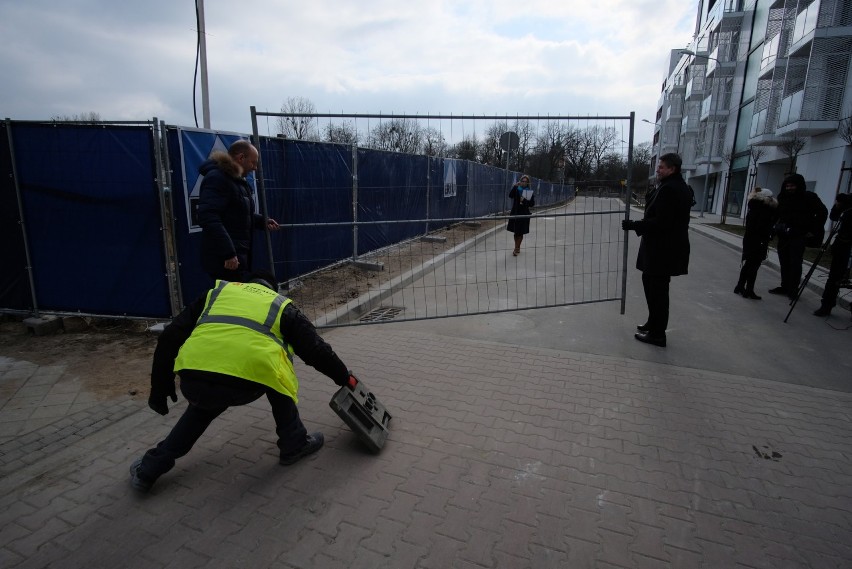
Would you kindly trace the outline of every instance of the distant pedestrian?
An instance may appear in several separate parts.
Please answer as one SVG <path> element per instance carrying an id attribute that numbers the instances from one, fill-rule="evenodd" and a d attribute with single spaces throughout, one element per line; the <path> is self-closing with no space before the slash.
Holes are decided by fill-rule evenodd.
<path id="1" fill-rule="evenodd" d="M 211 153 L 210 158 L 199 166 L 199 172 L 204 176 L 201 183 L 198 207 L 198 222 L 202 229 L 201 246 L 201 260 L 204 271 L 213 279 L 242 282 L 252 270 L 252 230 L 259 229 L 279 230 L 279 224 L 273 219 L 267 219 L 256 213 L 252 190 L 246 176 L 257 169 L 259 157 L 257 149 L 247 140 L 238 140 L 231 145 L 227 153 L 218 151 Z"/>
<path id="2" fill-rule="evenodd" d="M 509 193 L 509 198 L 513 199 L 510 216 L 531 216 L 531 209 L 535 204 L 534 192 L 530 187 L 530 180 L 528 176 L 522 175 L 517 184 L 513 185 Z M 520 253 L 521 245 L 525 235 L 530 232 L 530 217 L 514 217 L 509 219 L 506 229 L 514 234 L 514 243 L 513 256 L 518 256 Z"/>
<path id="3" fill-rule="evenodd" d="M 828 276 L 821 301 L 821 306 L 813 314 L 817 316 L 828 316 L 837 302 L 837 297 L 842 283 L 849 280 L 849 272 L 850 254 L 852 254 L 852 194 L 838 194 L 829 216 L 837 225 L 834 241 L 831 245 L 832 258 Z"/>
<path id="4" fill-rule="evenodd" d="M 683 179 L 681 172 L 682 158 L 673 152 L 660 157 L 656 170 L 658 186 L 647 194 L 643 220 L 624 220 L 621 227 L 625 230 L 634 230 L 641 238 L 636 266 L 642 273 L 643 286 L 649 313 L 646 323 L 638 326 L 635 338 L 642 342 L 662 347 L 667 346 L 666 332 L 669 316 L 669 287 L 671 277 L 687 274 L 690 250 L 688 227 L 693 198 L 693 192 Z"/>
<path id="5" fill-rule="evenodd" d="M 161 415 L 169 413 L 168 400 L 177 401 L 175 374 L 180 375 L 180 390 L 188 401 L 188 406 L 167 437 L 130 466 L 131 486 L 146 493 L 159 477 L 173 468 L 176 460 L 189 452 L 214 419 L 230 407 L 248 404 L 265 395 L 269 402 L 275 422 L 280 464 L 290 465 L 319 450 L 325 441 L 322 432 L 308 433 L 299 416 L 296 404 L 299 384 L 293 366 L 294 354 L 340 385 L 346 385 L 351 374 L 332 348 L 317 333 L 311 322 L 287 299 L 276 292 L 274 275 L 259 273 L 249 275 L 250 283 L 231 283 L 218 280 L 214 288 L 191 304 L 166 327 L 158 340 L 152 365 L 149 407 Z"/>
<path id="6" fill-rule="evenodd" d="M 778 221 L 776 225 L 776 233 L 778 237 L 777 250 L 781 275 L 781 285 L 769 290 L 770 294 L 785 295 L 792 299 L 797 297 L 800 284 L 805 246 L 820 247 L 825 224 L 828 214 L 828 210 L 815 193 L 807 191 L 804 177 L 799 174 L 792 174 L 784 179 L 781 191 L 778 196 Z"/>
<path id="7" fill-rule="evenodd" d="M 746 227 L 743 239 L 741 272 L 734 292 L 746 298 L 757 300 L 762 299 L 754 291 L 755 282 L 758 270 L 761 264 L 767 257 L 769 243 L 773 236 L 775 224 L 778 216 L 777 211 L 778 203 L 770 190 L 757 187 L 748 196 L 747 204 Z"/>

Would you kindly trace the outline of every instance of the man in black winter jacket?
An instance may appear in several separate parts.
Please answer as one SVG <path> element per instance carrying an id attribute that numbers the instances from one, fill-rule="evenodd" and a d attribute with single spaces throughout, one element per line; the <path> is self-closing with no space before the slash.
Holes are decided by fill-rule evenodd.
<path id="1" fill-rule="evenodd" d="M 829 211 L 814 192 L 807 192 L 805 178 L 799 174 L 792 174 L 784 179 L 778 198 L 778 221 L 776 225 L 776 233 L 778 237 L 777 250 L 781 275 L 781 285 L 769 290 L 770 294 L 785 295 L 792 299 L 797 296 L 802 274 L 802 266 L 805 246 L 818 246 L 822 243 L 816 243 L 824 230 L 824 225 Z"/>
<path id="2" fill-rule="evenodd" d="M 621 223 L 624 230 L 633 230 L 641 237 L 636 268 L 642 272 L 642 279 L 649 315 L 646 323 L 638 326 L 635 338 L 642 342 L 662 347 L 666 346 L 666 332 L 669 316 L 669 287 L 671 277 L 687 274 L 690 250 L 688 227 L 691 208 L 694 202 L 692 190 L 684 181 L 680 171 L 682 161 L 679 155 L 670 153 L 660 157 L 657 169 L 658 187 L 647 195 L 644 219 L 636 221 L 626 220 Z"/>
<path id="3" fill-rule="evenodd" d="M 199 224 L 202 228 L 201 259 L 203 269 L 214 280 L 218 279 L 242 283 L 251 270 L 251 249 L 253 229 L 279 230 L 279 224 L 273 219 L 267 219 L 256 213 L 251 188 L 245 177 L 257 168 L 259 156 L 257 149 L 247 140 L 238 140 L 231 145 L 227 153 L 214 151 L 208 160 L 201 164 L 199 171 L 204 177 L 201 184 L 197 214 Z"/>

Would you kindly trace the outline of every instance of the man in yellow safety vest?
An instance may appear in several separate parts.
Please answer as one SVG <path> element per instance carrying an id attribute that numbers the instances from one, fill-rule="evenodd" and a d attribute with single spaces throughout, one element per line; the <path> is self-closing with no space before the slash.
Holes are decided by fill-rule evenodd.
<path id="1" fill-rule="evenodd" d="M 229 407 L 248 404 L 265 395 L 269 401 L 275 421 L 280 464 L 290 465 L 320 449 L 324 440 L 322 432 L 308 433 L 296 410 L 298 382 L 293 366 L 294 354 L 339 385 L 346 385 L 351 373 L 329 345 L 317 333 L 312 323 L 286 298 L 276 293 L 274 274 L 254 273 L 247 283 L 217 281 L 215 287 L 183 310 L 164 330 L 157 343 L 152 366 L 149 407 L 161 415 L 169 413 L 167 398 L 177 401 L 174 379 L 175 373 L 180 376 L 180 388 L 189 405 L 168 436 L 155 447 L 149 450 L 131 465 L 131 486 L 146 493 L 158 478 L 173 467 L 176 459 L 187 454 L 212 421 Z"/>

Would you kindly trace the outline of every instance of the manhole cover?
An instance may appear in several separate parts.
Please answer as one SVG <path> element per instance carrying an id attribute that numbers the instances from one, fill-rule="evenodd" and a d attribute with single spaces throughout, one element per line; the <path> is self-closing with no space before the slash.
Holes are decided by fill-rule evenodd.
<path id="1" fill-rule="evenodd" d="M 391 320 L 403 311 L 403 308 L 395 307 L 380 307 L 370 311 L 359 319 L 360 322 L 379 322 Z"/>

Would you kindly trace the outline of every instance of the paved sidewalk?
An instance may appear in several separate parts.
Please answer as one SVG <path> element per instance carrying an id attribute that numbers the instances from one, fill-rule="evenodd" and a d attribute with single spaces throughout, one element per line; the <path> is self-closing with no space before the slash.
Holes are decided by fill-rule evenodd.
<path id="1" fill-rule="evenodd" d="M 89 401 L 60 366 L 48 369 L 0 357 L 0 529 L 0 566 L 7 568 L 233 568 L 516 568 L 849 567 L 852 563 L 852 395 L 849 380 L 848 330 L 835 330 L 809 314 L 797 314 L 791 326 L 776 322 L 786 306 L 769 298 L 757 304 L 714 291 L 736 271 L 733 254 L 697 234 L 719 231 L 695 223 L 691 275 L 673 284 L 673 307 L 680 319 L 665 351 L 632 341 L 632 323 L 642 311 L 632 270 L 627 318 L 618 316 L 612 302 L 551 310 L 330 330 L 325 336 L 393 414 L 389 439 L 380 455 L 369 454 L 327 405 L 336 386 L 299 361 L 300 411 L 308 427 L 324 430 L 327 447 L 293 467 L 278 466 L 272 416 L 265 401 L 225 412 L 190 453 L 144 497 L 128 486 L 128 464 L 168 432 L 184 407 L 183 400 L 164 418 L 146 408 L 144 395 L 106 402 Z M 34 408 L 64 406 L 55 417 L 35 417 L 6 406 L 23 394 Z M 769 266 L 759 277 L 763 283 L 774 277 Z M 815 302 L 810 292 L 801 312 Z"/>

